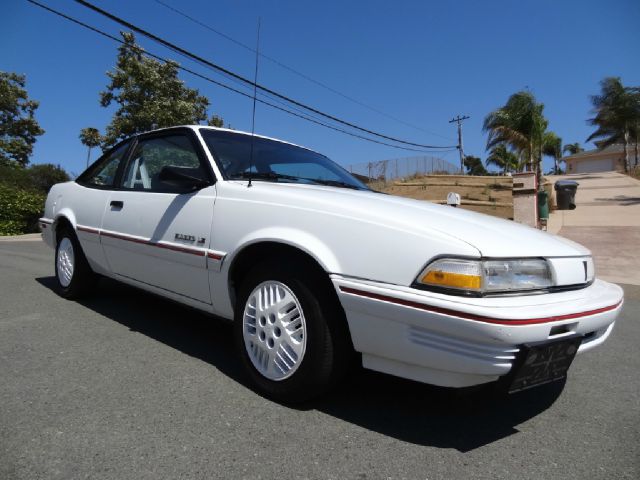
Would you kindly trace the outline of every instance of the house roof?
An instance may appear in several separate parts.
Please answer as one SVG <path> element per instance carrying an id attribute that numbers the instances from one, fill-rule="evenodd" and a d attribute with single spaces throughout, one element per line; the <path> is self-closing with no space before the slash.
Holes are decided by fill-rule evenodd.
<path id="1" fill-rule="evenodd" d="M 595 156 L 599 156 L 603 154 L 616 154 L 624 152 L 624 144 L 614 144 L 602 149 L 595 149 L 582 152 L 572 155 L 567 156 L 562 158 L 563 161 L 570 160 L 579 160 L 589 158 Z"/>

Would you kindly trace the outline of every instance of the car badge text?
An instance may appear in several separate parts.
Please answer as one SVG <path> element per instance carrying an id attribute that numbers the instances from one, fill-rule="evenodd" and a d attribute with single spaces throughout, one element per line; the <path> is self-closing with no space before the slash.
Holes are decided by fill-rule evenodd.
<path id="1" fill-rule="evenodd" d="M 189 242 L 195 242 L 195 237 L 191 235 L 188 235 L 180 233 L 176 233 L 175 236 L 175 240 L 177 240 Z"/>

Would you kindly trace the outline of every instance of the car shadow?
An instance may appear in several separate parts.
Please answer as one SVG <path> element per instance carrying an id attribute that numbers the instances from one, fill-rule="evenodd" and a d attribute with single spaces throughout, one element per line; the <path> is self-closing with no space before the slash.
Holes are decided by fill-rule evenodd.
<path id="1" fill-rule="evenodd" d="M 101 278 L 95 292 L 89 296 L 76 301 L 81 305 L 130 329 L 163 343 L 188 355 L 213 365 L 223 373 L 244 385 L 249 386 L 245 380 L 233 347 L 231 322 L 209 316 L 195 309 L 190 308 L 144 291 L 107 278 Z M 37 282 L 54 291 L 56 285 L 55 276 L 35 278 Z"/>
<path id="2" fill-rule="evenodd" d="M 316 403 L 315 408 L 328 414 L 373 431 L 417 445 L 456 449 L 461 452 L 467 452 L 518 433 L 516 426 L 540 414 L 552 405 L 564 389 L 564 381 L 509 395 L 496 389 L 495 385 L 459 390 L 431 386 L 369 371 L 363 370 L 339 390 Z"/>
<path id="3" fill-rule="evenodd" d="M 301 410 L 317 410 L 331 416 L 372 431 L 413 444 L 455 449 L 463 453 L 518 433 L 516 426 L 534 417 L 549 408 L 564 389 L 564 381 L 507 396 L 499 392 L 494 385 L 463 390 L 439 388 L 359 368 L 354 372 L 332 392 L 317 400 L 290 408 Z M 78 302 L 82 305 L 128 328 L 211 365 L 235 381 L 250 388 L 233 347 L 232 328 L 228 321 L 211 317 L 157 296 L 108 279 L 102 279 L 95 294 Z M 55 277 L 42 277 L 35 280 L 47 288 L 55 290 Z"/>

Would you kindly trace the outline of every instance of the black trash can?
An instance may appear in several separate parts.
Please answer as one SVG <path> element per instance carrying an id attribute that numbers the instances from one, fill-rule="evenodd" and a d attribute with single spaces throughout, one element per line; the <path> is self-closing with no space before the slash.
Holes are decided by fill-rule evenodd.
<path id="1" fill-rule="evenodd" d="M 556 202 L 559 210 L 572 210 L 576 208 L 575 200 L 575 196 L 579 183 L 572 180 L 560 180 L 555 183 L 554 188 L 556 192 Z"/>

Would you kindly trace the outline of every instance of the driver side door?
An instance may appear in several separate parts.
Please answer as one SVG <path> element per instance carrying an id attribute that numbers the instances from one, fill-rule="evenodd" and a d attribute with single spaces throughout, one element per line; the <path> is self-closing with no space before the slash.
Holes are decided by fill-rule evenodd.
<path id="1" fill-rule="evenodd" d="M 206 157 L 192 131 L 187 129 L 176 129 L 139 137 L 123 170 L 120 189 L 112 191 L 103 219 L 101 239 L 105 254 L 111 270 L 115 275 L 180 296 L 187 302 L 205 305 L 211 304 L 211 298 L 207 268 L 207 252 L 216 192 L 214 175 Z M 160 179 L 160 173 L 164 167 L 177 167 L 191 176 L 206 181 L 210 186 L 200 189 L 187 189 L 170 184 Z"/>

